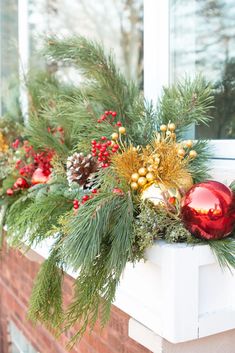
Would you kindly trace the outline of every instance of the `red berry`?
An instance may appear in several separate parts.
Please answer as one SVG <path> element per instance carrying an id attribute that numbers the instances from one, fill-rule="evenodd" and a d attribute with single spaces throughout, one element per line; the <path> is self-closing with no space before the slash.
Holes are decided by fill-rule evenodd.
<path id="1" fill-rule="evenodd" d="M 95 157 L 96 157 L 96 153 L 92 153 L 92 156 Z"/>
<path id="2" fill-rule="evenodd" d="M 96 121 L 99 123 L 101 123 L 101 120 L 99 119 Z"/>
<path id="3" fill-rule="evenodd" d="M 105 168 L 109 167 L 109 165 L 110 164 L 106 163 L 104 165 Z"/>
<path id="4" fill-rule="evenodd" d="M 100 163 L 102 161 L 102 157 L 99 157 L 98 160 Z"/>
<path id="5" fill-rule="evenodd" d="M 107 144 L 109 147 L 112 143 L 112 141 L 108 140 L 107 143 Z"/>
<path id="6" fill-rule="evenodd" d="M 76 209 L 80 208 L 79 207 L 79 205 L 78 204 L 74 204 L 73 208 Z"/>
<path id="7" fill-rule="evenodd" d="M 63 127 L 58 127 L 57 129 L 59 132 L 63 132 Z"/>
<path id="8" fill-rule="evenodd" d="M 119 150 L 119 145 L 118 144 L 114 144 L 113 147 L 113 148 L 117 150 L 118 148 Z"/>
<path id="9" fill-rule="evenodd" d="M 102 153 L 106 151 L 106 147 L 102 147 L 100 150 Z"/>
<path id="10" fill-rule="evenodd" d="M 97 141 L 96 143 L 96 140 L 92 140 L 91 143 L 92 145 L 96 145 Z"/>
<path id="11" fill-rule="evenodd" d="M 109 153 L 110 152 L 106 151 L 102 154 L 105 156 L 109 156 Z"/>
<path id="12" fill-rule="evenodd" d="M 92 153 L 96 153 L 96 148 L 92 148 L 91 152 L 92 150 Z"/>
<path id="13" fill-rule="evenodd" d="M 117 152 L 117 149 L 113 148 L 112 147 L 112 151 L 113 153 Z"/>
<path id="14" fill-rule="evenodd" d="M 119 120 L 116 124 L 117 126 L 121 127 L 122 125 L 122 124 Z"/>
<path id="15" fill-rule="evenodd" d="M 101 148 L 101 144 L 99 142 L 96 146 L 97 149 L 100 149 Z"/>
<path id="16" fill-rule="evenodd" d="M 117 113 L 118 112 L 113 111 L 112 114 L 113 117 L 116 117 Z"/>
<path id="17" fill-rule="evenodd" d="M 102 115 L 101 118 L 102 122 L 103 121 L 106 119 L 106 115 Z"/>
<path id="18" fill-rule="evenodd" d="M 93 189 L 91 192 L 94 194 L 95 194 L 99 191 L 97 189 Z"/>
<path id="19" fill-rule="evenodd" d="M 102 161 L 106 161 L 106 157 L 104 157 L 103 156 Z"/>
<path id="20" fill-rule="evenodd" d="M 111 116 L 113 112 L 110 110 L 109 113 Z"/>
<path id="21" fill-rule="evenodd" d="M 14 193 L 14 191 L 10 188 L 8 189 L 7 189 L 6 193 L 8 196 L 12 196 Z"/>
<path id="22" fill-rule="evenodd" d="M 99 152 L 98 156 L 101 157 L 103 156 L 103 153 L 101 152 Z"/>
<path id="23" fill-rule="evenodd" d="M 124 195 L 124 193 L 122 189 L 118 188 L 114 188 L 113 191 L 113 193 L 121 195 Z"/>
<path id="24" fill-rule="evenodd" d="M 103 140 L 107 140 L 107 137 L 103 136 L 102 135 L 101 140 L 105 141 Z"/>
<path id="25" fill-rule="evenodd" d="M 88 195 L 84 195 L 82 198 L 82 201 L 87 202 L 85 201 L 89 200 L 89 196 Z"/>
<path id="26" fill-rule="evenodd" d="M 109 115 L 109 111 L 105 111 L 105 114 L 108 115 Z"/>

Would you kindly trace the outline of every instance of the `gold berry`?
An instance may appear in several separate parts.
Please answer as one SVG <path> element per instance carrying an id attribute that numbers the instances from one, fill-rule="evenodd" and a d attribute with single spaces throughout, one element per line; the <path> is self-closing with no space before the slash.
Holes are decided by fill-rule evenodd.
<path id="1" fill-rule="evenodd" d="M 178 149 L 178 156 L 183 157 L 184 157 L 186 152 L 185 151 L 183 148 L 179 148 L 181 149 Z"/>
<path id="2" fill-rule="evenodd" d="M 119 127 L 119 133 L 121 134 L 125 134 L 126 132 L 126 131 L 125 127 Z"/>
<path id="3" fill-rule="evenodd" d="M 157 165 L 160 163 L 160 158 L 159 157 L 155 157 L 154 160 Z"/>
<path id="4" fill-rule="evenodd" d="M 170 123 L 168 124 L 168 128 L 171 132 L 175 131 L 176 127 L 174 123 Z"/>
<path id="5" fill-rule="evenodd" d="M 195 150 L 191 150 L 189 153 L 189 157 L 192 158 L 196 158 L 197 156 L 197 152 Z"/>
<path id="6" fill-rule="evenodd" d="M 191 140 L 187 140 L 185 143 L 185 145 L 189 148 L 191 148 L 193 145 L 193 141 Z"/>
<path id="7" fill-rule="evenodd" d="M 151 165 L 147 167 L 148 172 L 153 172 L 154 169 L 152 165 Z"/>
<path id="8" fill-rule="evenodd" d="M 144 177 L 140 177 L 138 180 L 138 184 L 141 186 L 143 186 L 147 183 L 147 179 Z"/>
<path id="9" fill-rule="evenodd" d="M 137 182 L 133 182 L 131 183 L 131 187 L 133 190 L 137 190 L 139 186 L 138 186 Z"/>
<path id="10" fill-rule="evenodd" d="M 113 133 L 111 136 L 113 140 L 117 140 L 119 136 L 118 133 Z"/>
<path id="11" fill-rule="evenodd" d="M 133 182 L 137 182 L 139 178 L 139 174 L 138 173 L 134 173 L 131 175 L 131 179 Z"/>
<path id="12" fill-rule="evenodd" d="M 163 125 L 160 126 L 160 131 L 165 132 L 167 131 L 167 126 L 163 124 Z"/>
<path id="13" fill-rule="evenodd" d="M 154 174 L 150 172 L 146 174 L 146 178 L 147 180 L 148 181 L 150 182 L 154 180 Z"/>
<path id="14" fill-rule="evenodd" d="M 147 169 L 143 167 L 138 170 L 138 174 L 141 176 L 145 176 L 147 173 Z"/>

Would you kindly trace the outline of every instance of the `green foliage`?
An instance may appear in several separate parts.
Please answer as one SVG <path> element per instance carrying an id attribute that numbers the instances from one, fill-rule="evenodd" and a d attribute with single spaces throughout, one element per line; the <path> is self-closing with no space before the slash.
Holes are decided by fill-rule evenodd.
<path id="1" fill-rule="evenodd" d="M 194 184 L 200 182 L 204 180 L 210 179 L 210 159 L 212 158 L 213 154 L 209 146 L 208 141 L 200 140 L 199 140 L 194 143 L 193 148 L 197 153 L 197 157 L 196 158 L 191 160 L 188 167 L 189 171 L 193 177 Z"/>
<path id="2" fill-rule="evenodd" d="M 106 322 L 109 314 L 109 310 L 115 294 L 115 290 L 126 264 L 132 253 L 132 232 L 134 217 L 134 208 L 130 194 L 121 195 L 117 195 L 113 193 L 103 193 L 101 192 L 93 199 L 89 201 L 80 208 L 77 216 L 71 215 L 71 217 L 66 216 L 66 221 L 62 231 L 66 236 L 62 246 L 63 260 L 75 270 L 79 270 L 79 274 L 76 283 L 76 292 L 74 300 L 65 315 L 65 326 L 69 327 L 80 321 L 81 327 L 76 337 L 82 334 L 85 330 L 88 324 L 93 325 L 98 317 L 100 311 L 102 323 Z"/>
<path id="3" fill-rule="evenodd" d="M 170 121 L 176 124 L 178 132 L 184 132 L 186 128 L 192 124 L 208 124 L 211 119 L 209 113 L 213 103 L 212 91 L 210 85 L 201 77 L 199 76 L 192 80 L 186 77 L 184 81 L 176 83 L 176 84 L 168 88 L 164 88 L 163 95 L 159 102 L 158 111 L 158 118 L 159 124 L 166 124 Z"/>
<path id="4" fill-rule="evenodd" d="M 207 243 L 210 247 L 212 251 L 215 255 L 219 263 L 222 268 L 227 268 L 230 270 L 235 268 L 235 239 L 231 237 L 219 240 L 213 240 L 207 241 Z"/>
<path id="5" fill-rule="evenodd" d="M 72 201 L 73 194 L 71 193 L 69 199 L 67 191 L 68 186 L 63 184 L 55 184 L 49 185 L 45 184 L 36 186 L 30 190 L 28 194 L 21 197 L 10 207 L 7 217 L 8 233 L 9 238 L 15 246 L 20 245 L 23 240 L 29 245 L 36 242 L 37 243 L 47 237 L 47 233 L 51 226 L 52 225 L 56 225 L 60 216 L 72 208 Z"/>
<path id="6" fill-rule="evenodd" d="M 37 276 L 32 292 L 28 314 L 29 319 L 36 323 L 38 321 L 43 322 L 47 327 L 52 328 L 58 329 L 61 323 L 63 315 L 62 300 L 62 292 L 63 270 L 63 264 L 60 258 L 58 249 L 56 243 L 48 259 L 44 261 Z"/>

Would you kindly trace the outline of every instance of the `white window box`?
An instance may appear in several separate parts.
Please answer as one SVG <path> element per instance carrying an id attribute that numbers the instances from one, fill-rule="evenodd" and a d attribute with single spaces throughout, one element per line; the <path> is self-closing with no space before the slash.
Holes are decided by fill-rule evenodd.
<path id="1" fill-rule="evenodd" d="M 147 261 L 134 265 L 128 263 L 116 295 L 115 305 L 151 331 L 173 343 L 183 342 L 200 338 L 235 328 L 235 303 L 234 299 L 235 287 L 235 277 L 228 271 L 222 271 L 209 247 L 205 245 L 189 246 L 182 244 L 167 244 L 162 241 L 157 243 L 146 252 Z M 33 249 L 44 257 L 48 257 L 50 245 L 48 241 Z M 70 272 L 70 276 L 76 277 L 75 273 Z"/>

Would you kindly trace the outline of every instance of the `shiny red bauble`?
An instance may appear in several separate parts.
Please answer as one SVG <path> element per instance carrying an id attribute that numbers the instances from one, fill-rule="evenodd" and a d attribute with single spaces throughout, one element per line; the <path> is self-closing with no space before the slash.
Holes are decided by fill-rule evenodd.
<path id="1" fill-rule="evenodd" d="M 181 205 L 181 218 L 185 226 L 191 234 L 199 238 L 203 238 L 208 240 L 213 239 L 220 239 L 229 235 L 232 231 L 235 225 L 235 194 L 228 187 L 221 183 L 216 181 L 208 181 L 196 184 L 186 193 L 186 194 L 182 200 Z"/>
<path id="2" fill-rule="evenodd" d="M 37 168 L 34 172 L 32 176 L 32 177 L 31 181 L 32 185 L 40 184 L 44 184 L 48 182 L 50 178 L 50 174 L 49 176 L 46 172 L 45 174 L 44 172 L 41 168 Z"/>

